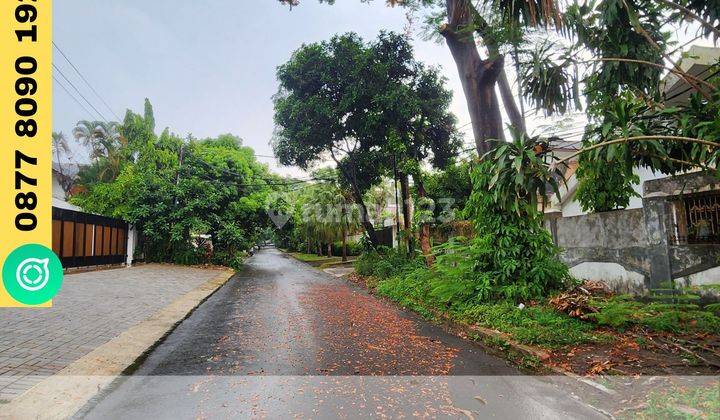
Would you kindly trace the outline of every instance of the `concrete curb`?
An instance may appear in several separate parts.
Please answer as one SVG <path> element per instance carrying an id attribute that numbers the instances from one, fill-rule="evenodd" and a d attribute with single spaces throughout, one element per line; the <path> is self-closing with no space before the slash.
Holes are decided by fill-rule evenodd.
<path id="1" fill-rule="evenodd" d="M 485 338 L 500 339 L 507 343 L 512 349 L 526 355 L 538 358 L 541 361 L 548 361 L 551 357 L 550 353 L 540 348 L 528 345 L 522 344 L 512 339 L 510 335 L 499 331 L 479 326 L 458 323 L 445 314 L 432 311 L 433 315 L 442 323 L 443 327 L 456 335 L 459 333 L 469 336 L 473 335 Z M 543 366 L 557 374 L 566 376 L 602 392 L 608 395 L 617 396 L 617 392 L 606 387 L 601 384 L 558 367 L 545 365 Z"/>
<path id="2" fill-rule="evenodd" d="M 143 321 L 69 365 L 56 374 L 47 378 L 8 403 L 1 406 L 0 418 L 15 419 L 33 418 L 38 419 L 54 419 L 70 417 L 80 409 L 94 396 L 110 385 L 119 376 L 129 369 L 188 316 L 205 300 L 229 280 L 235 273 L 231 270 L 224 270 L 212 279 L 194 289 Z"/>

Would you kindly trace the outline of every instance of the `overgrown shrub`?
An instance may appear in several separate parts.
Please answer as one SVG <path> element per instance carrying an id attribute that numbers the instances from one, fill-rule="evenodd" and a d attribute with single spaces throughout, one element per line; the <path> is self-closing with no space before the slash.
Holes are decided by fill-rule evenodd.
<path id="1" fill-rule="evenodd" d="M 431 294 L 434 299 L 449 306 L 497 300 L 524 301 L 542 297 L 564 286 L 571 278 L 568 269 L 558 258 L 559 250 L 553 243 L 548 231 L 543 227 L 543 217 L 531 200 L 519 190 L 508 191 L 506 186 L 498 186 L 498 171 L 489 161 L 480 163 L 472 175 L 474 188 L 465 211 L 468 218 L 473 221 L 476 236 L 470 239 L 456 238 L 436 248 L 437 261 Z"/>
<path id="2" fill-rule="evenodd" d="M 619 296 L 608 300 L 596 300 L 592 302 L 593 306 L 598 308 L 598 313 L 587 314 L 588 319 L 600 325 L 605 325 L 620 329 L 628 328 L 636 325 L 645 327 L 655 331 L 673 332 L 677 333 L 698 331 L 710 333 L 720 331 L 720 318 L 708 310 L 704 311 L 694 304 L 643 303 L 633 300 L 628 296 Z"/>
<path id="3" fill-rule="evenodd" d="M 362 252 L 362 247 L 359 242 L 355 241 L 347 241 L 347 256 L 359 256 Z M 342 241 L 337 241 L 332 244 L 332 251 L 334 256 L 342 256 L 343 249 L 342 245 Z"/>
<path id="4" fill-rule="evenodd" d="M 234 251 L 216 251 L 213 255 L 210 262 L 214 264 L 219 265 L 227 266 L 235 270 L 238 270 L 242 268 L 245 258 L 248 255 L 244 252 Z"/>
<path id="5" fill-rule="evenodd" d="M 707 305 L 705 307 L 706 310 L 714 313 L 715 315 L 720 316 L 720 303 L 715 303 Z"/>
<path id="6" fill-rule="evenodd" d="M 372 276 L 374 269 L 375 265 L 379 262 L 381 258 L 379 254 L 375 251 L 369 251 L 361 254 L 354 264 L 355 269 L 357 273 L 363 276 Z"/>
<path id="7" fill-rule="evenodd" d="M 206 262 L 206 254 L 204 250 L 196 248 L 189 244 L 178 243 L 170 244 L 147 241 L 143 247 L 145 261 L 159 263 L 171 263 L 183 265 L 198 265 Z"/>
<path id="8" fill-rule="evenodd" d="M 384 247 L 380 247 L 376 250 L 369 251 L 362 253 L 355 263 L 355 268 L 357 273 L 364 276 L 372 276 L 381 279 L 386 279 L 400 274 L 407 273 L 415 269 L 424 267 L 422 260 L 417 257 L 409 256 L 406 252 L 402 252 L 392 248 Z"/>

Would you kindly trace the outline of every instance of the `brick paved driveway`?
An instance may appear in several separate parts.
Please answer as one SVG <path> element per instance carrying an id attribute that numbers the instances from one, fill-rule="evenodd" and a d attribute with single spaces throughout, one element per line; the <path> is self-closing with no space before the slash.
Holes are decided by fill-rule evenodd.
<path id="1" fill-rule="evenodd" d="M 0 308 L 0 403 L 7 401 L 20 394 L 48 376 L 52 375 L 96 348 L 112 339 L 130 327 L 142 321 L 191 290 L 218 275 L 216 270 L 152 264 L 133 267 L 66 275 L 62 290 L 54 300 L 52 309 L 20 309 Z"/>

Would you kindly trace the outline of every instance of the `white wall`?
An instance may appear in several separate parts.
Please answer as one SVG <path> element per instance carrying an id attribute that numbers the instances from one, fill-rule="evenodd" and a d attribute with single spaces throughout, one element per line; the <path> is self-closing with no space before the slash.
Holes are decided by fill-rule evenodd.
<path id="1" fill-rule="evenodd" d="M 579 279 L 601 281 L 608 285 L 614 291 L 618 293 L 642 293 L 645 287 L 643 274 L 628 270 L 619 264 L 615 263 L 597 262 L 584 262 L 570 268 L 570 273 L 575 277 Z"/>
<path id="2" fill-rule="evenodd" d="M 668 176 L 663 174 L 643 167 L 644 168 L 635 168 L 634 173 L 638 175 L 640 179 L 639 183 L 633 185 L 633 188 L 638 196 L 632 197 L 626 209 L 633 209 L 642 208 L 643 182 L 656 179 L 666 178 Z M 562 206 L 562 211 L 563 217 L 569 217 L 588 214 L 581 209 L 580 204 L 575 198 L 575 191 L 572 191 L 570 199 L 565 201 Z"/>
<path id="3" fill-rule="evenodd" d="M 57 199 L 64 200 L 65 198 L 65 193 L 60 183 L 56 173 L 54 172 L 53 171 L 52 180 L 52 197 Z"/>
<path id="4" fill-rule="evenodd" d="M 129 267 L 132 265 L 133 257 L 135 252 L 135 248 L 137 243 L 137 231 L 133 225 L 129 225 L 129 228 L 127 240 L 127 246 L 126 251 L 127 255 L 126 266 Z"/>
<path id="5" fill-rule="evenodd" d="M 720 284 L 720 267 L 714 267 L 709 269 L 684 277 L 676 279 L 676 283 L 682 286 L 705 285 L 711 285 Z"/>

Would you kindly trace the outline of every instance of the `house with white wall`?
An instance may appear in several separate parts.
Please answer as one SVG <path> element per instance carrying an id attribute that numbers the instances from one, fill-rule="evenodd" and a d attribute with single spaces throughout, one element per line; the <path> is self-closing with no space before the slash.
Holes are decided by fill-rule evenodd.
<path id="1" fill-rule="evenodd" d="M 575 173 L 577 161 L 571 160 L 565 173 L 566 184 L 561 186 L 560 197 L 554 196 L 545 204 L 546 226 L 550 231 L 556 244 L 564 249 L 562 258 L 571 268 L 572 274 L 579 278 L 604 281 L 619 291 L 640 293 L 671 281 L 681 285 L 720 284 L 720 181 L 714 175 L 698 171 L 672 177 L 643 167 L 634 168 L 640 181 L 632 186 L 636 194 L 625 209 L 601 213 L 589 214 L 583 210 L 576 197 L 578 183 Z M 688 74 L 704 79 L 713 76 L 711 65 L 720 61 L 720 49 L 694 46 L 686 54 L 680 65 Z M 666 105 L 671 105 L 687 101 L 692 89 L 685 81 L 671 73 L 665 80 Z M 551 147 L 561 159 L 574 154 L 578 148 L 577 144 L 561 143 Z"/>

